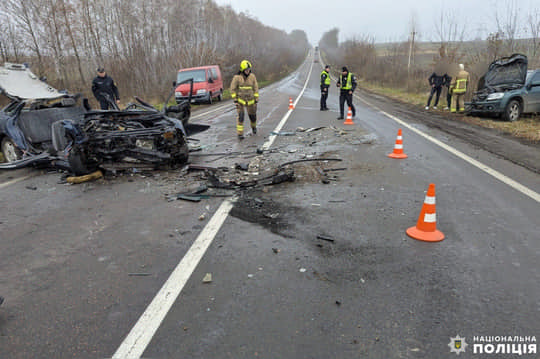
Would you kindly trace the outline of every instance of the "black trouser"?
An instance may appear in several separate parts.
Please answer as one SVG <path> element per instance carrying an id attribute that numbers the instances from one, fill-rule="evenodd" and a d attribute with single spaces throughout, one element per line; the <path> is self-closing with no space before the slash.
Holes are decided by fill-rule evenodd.
<path id="1" fill-rule="evenodd" d="M 110 106 L 110 105 L 109 101 L 105 100 L 99 100 L 100 106 L 102 111 L 103 110 L 108 110 Z"/>
<path id="2" fill-rule="evenodd" d="M 326 101 L 328 97 L 328 86 L 321 86 L 321 92 L 320 105 L 320 109 L 327 109 L 327 106 Z"/>
<path id="3" fill-rule="evenodd" d="M 447 107 L 450 108 L 451 106 L 451 99 L 452 95 L 449 87 L 447 90 Z"/>
<path id="4" fill-rule="evenodd" d="M 344 103 L 347 102 L 347 106 L 351 108 L 352 114 L 353 118 L 354 117 L 356 112 L 353 103 L 353 93 L 349 94 L 349 90 L 344 90 L 346 91 L 340 91 L 340 117 L 344 117 Z"/>
<path id="5" fill-rule="evenodd" d="M 429 107 L 434 93 L 436 93 L 436 96 L 434 106 L 436 107 L 438 104 L 442 88 L 442 86 L 435 86 L 431 88 L 431 91 L 427 102 L 427 106 Z"/>

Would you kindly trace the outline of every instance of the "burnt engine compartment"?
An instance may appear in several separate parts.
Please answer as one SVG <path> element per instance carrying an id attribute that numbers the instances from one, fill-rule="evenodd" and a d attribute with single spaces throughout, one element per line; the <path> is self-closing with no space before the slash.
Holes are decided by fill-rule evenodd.
<path id="1" fill-rule="evenodd" d="M 152 113 L 145 111 L 134 111 L 110 112 L 105 113 L 97 112 L 88 113 L 79 125 L 80 130 L 84 134 L 84 138 L 75 143 L 73 151 L 83 157 L 82 161 L 91 166 L 96 166 L 108 162 L 122 162 L 134 163 L 141 162 L 158 166 L 173 166 L 187 161 L 188 155 L 188 147 L 183 131 L 170 119 L 158 112 Z"/>

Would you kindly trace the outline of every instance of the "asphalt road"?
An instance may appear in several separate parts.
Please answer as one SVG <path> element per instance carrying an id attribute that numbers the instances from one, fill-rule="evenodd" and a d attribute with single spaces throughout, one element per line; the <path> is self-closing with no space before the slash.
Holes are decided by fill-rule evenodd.
<path id="1" fill-rule="evenodd" d="M 222 197 L 212 197 L 197 203 L 167 200 L 167 196 L 210 183 L 204 172 L 180 170 L 149 173 L 130 173 L 80 185 L 61 184 L 59 173 L 32 169 L 0 173 L 0 246 L 0 293 L 6 300 L 0 308 L 0 358 L 109 358 L 128 349 L 149 358 L 451 358 L 450 337 L 462 336 L 470 346 L 458 357 L 489 357 L 472 353 L 473 336 L 540 336 L 539 205 L 540 179 L 539 173 L 441 128 L 419 120 L 411 110 L 362 93 L 355 100 L 357 115 L 351 127 L 337 120 L 338 90 L 333 86 L 329 99 L 330 112 L 318 111 L 320 65 L 311 58 L 293 75 L 263 90 L 259 107 L 259 133 L 238 142 L 235 133 L 235 114 L 231 103 L 222 102 L 194 113 L 192 123 L 210 125 L 209 130 L 191 135 L 201 150 L 191 154 L 192 164 L 230 168 L 220 179 L 257 178 L 234 168 L 235 164 L 250 164 L 251 173 L 263 174 L 288 161 L 322 158 L 342 160 L 301 162 L 291 165 L 296 181 L 239 190 L 229 211 Z M 416 224 L 429 183 L 436 184 L 437 226 L 447 237 L 440 243 L 426 243 L 409 238 L 404 230 Z M 390 159 L 398 128 L 403 128 L 405 160 Z M 288 114 L 289 96 L 295 100 L 302 91 L 294 110 Z M 163 300 L 154 299 L 170 277 Z M 178 264 L 185 261 L 193 264 L 193 274 Z M 215 224 L 215 212 L 223 214 L 221 226 Z M 281 123 L 280 136 L 268 137 Z M 209 248 L 204 252 L 199 242 L 203 236 Z M 208 272 L 213 276 L 210 284 L 202 281 Z M 191 258 L 196 251 L 202 254 L 200 262 Z M 296 131 L 300 128 L 323 128 L 312 131 Z M 148 306 L 156 310 L 144 317 Z M 269 149 L 259 156 L 256 148 Z M 216 236 L 205 236 L 213 228 Z"/>

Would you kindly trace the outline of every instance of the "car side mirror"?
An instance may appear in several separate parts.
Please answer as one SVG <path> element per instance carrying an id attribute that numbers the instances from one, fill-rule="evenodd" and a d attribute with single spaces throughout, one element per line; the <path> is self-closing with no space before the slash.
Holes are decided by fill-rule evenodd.
<path id="1" fill-rule="evenodd" d="M 175 81 L 173 81 L 172 84 L 173 87 L 176 87 L 177 86 L 177 82 Z"/>
<path id="2" fill-rule="evenodd" d="M 209 78 L 208 81 L 208 83 L 212 83 L 215 81 L 211 78 Z"/>

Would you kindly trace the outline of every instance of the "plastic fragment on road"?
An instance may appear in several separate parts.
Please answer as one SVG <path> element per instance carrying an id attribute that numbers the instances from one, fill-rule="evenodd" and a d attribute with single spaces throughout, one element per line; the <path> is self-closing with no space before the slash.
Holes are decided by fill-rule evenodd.
<path id="1" fill-rule="evenodd" d="M 212 281 L 212 274 L 210 273 L 206 273 L 203 279 L 203 283 L 211 283 Z"/>

